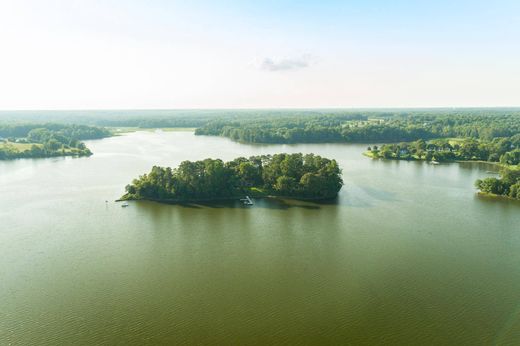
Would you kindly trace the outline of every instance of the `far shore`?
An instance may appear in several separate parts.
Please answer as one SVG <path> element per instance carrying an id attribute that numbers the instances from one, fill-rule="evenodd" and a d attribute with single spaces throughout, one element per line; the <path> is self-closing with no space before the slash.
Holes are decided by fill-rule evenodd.
<path id="1" fill-rule="evenodd" d="M 130 133 L 142 131 L 149 132 L 154 132 L 159 130 L 165 132 L 193 132 L 197 129 L 194 127 L 163 127 L 151 128 L 131 127 L 105 127 L 112 132 L 114 136 Z"/>

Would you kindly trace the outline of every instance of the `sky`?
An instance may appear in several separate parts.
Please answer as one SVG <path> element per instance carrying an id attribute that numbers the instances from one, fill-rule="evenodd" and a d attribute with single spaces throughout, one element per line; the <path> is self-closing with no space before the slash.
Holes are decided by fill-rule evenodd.
<path id="1" fill-rule="evenodd" d="M 319 108 L 408 107 L 503 107 L 520 106 L 520 1 L 516 0 L 414 0 L 277 1 L 201 0 L 182 1 L 138 0 L 0 0 L 0 109 L 156 109 L 205 108 Z"/>

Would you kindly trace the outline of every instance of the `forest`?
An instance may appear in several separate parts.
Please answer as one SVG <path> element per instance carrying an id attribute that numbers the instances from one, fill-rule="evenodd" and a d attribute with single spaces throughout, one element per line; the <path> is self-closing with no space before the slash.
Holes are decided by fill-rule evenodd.
<path id="1" fill-rule="evenodd" d="M 268 143 L 328 143 L 335 142 L 368 143 L 378 142 L 383 143 L 409 142 L 421 139 L 426 140 L 441 138 L 471 138 L 489 141 L 498 137 L 510 137 L 520 133 L 520 112 L 516 111 L 480 110 L 470 111 L 459 111 L 373 112 L 322 114 L 309 114 L 305 116 L 288 115 L 275 117 L 267 116 L 257 116 L 217 119 L 210 121 L 196 130 L 195 135 L 206 135 L 223 136 L 239 142 Z"/>
<path id="2" fill-rule="evenodd" d="M 61 156 L 90 156 L 92 153 L 81 140 L 102 138 L 111 136 L 111 132 L 105 129 L 97 127 L 82 125 L 68 125 L 51 123 L 43 124 L 32 124 L 8 124 L 0 125 L 0 160 L 5 160 L 21 158 L 39 158 Z"/>
<path id="3" fill-rule="evenodd" d="M 327 199 L 336 197 L 343 184 L 341 176 L 341 171 L 336 161 L 311 154 L 304 155 L 300 153 L 292 154 L 283 154 L 255 156 L 248 158 L 240 157 L 226 163 L 219 159 L 208 159 L 200 161 L 184 161 L 175 169 L 154 166 L 150 173 L 141 176 L 126 187 L 126 193 L 121 199 L 125 200 L 134 199 L 144 199 L 162 201 L 187 201 L 227 199 L 232 199 L 249 195 L 254 197 L 277 196 L 306 199 Z"/>

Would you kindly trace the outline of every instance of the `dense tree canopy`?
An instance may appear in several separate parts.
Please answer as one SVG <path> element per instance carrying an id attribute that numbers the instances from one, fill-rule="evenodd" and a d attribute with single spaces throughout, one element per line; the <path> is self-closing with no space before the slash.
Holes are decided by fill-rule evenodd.
<path id="1" fill-rule="evenodd" d="M 246 194 L 255 195 L 270 195 L 313 199 L 334 198 L 343 185 L 340 168 L 335 160 L 331 160 L 312 154 L 284 154 L 256 156 L 248 158 L 241 157 L 229 162 L 224 162 L 218 159 L 208 159 L 201 161 L 184 161 L 175 169 L 154 166 L 150 173 L 141 176 L 126 187 L 127 194 L 122 199 L 145 199 L 178 201 L 205 200 L 233 198 Z"/>

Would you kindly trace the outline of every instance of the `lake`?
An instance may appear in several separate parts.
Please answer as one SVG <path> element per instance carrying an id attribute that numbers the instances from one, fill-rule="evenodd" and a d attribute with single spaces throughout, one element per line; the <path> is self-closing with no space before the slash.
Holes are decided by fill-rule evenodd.
<path id="1" fill-rule="evenodd" d="M 490 166 L 473 163 L 430 165 L 422 162 L 378 161 L 361 156 L 367 145 L 331 144 L 274 145 L 245 145 L 223 138 L 194 136 L 192 132 L 140 132 L 86 143 L 95 154 L 88 158 L 53 158 L 0 162 L 0 345 L 142 344 L 272 344 L 509 345 L 520 344 L 520 203 L 477 196 L 473 182 L 489 175 Z M 229 160 L 236 157 L 282 152 L 312 152 L 339 161 L 345 183 L 336 201 L 324 203 L 257 199 L 253 207 L 242 206 L 237 202 L 208 205 L 166 205 L 150 202 L 131 202 L 127 209 L 114 202 L 134 177 L 149 172 L 153 165 L 176 166 L 182 161 L 210 158 Z"/>

